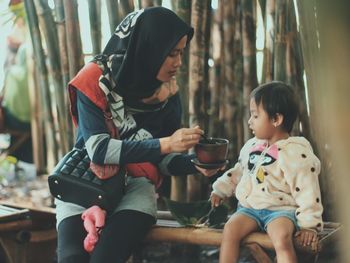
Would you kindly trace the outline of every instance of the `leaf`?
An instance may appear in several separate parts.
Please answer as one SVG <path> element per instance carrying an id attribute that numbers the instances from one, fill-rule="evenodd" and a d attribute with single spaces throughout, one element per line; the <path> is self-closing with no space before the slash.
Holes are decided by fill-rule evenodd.
<path id="1" fill-rule="evenodd" d="M 206 226 L 217 228 L 221 228 L 226 221 L 227 221 L 228 209 L 225 205 L 221 205 L 212 209 L 210 201 L 204 200 L 205 201 L 189 202 L 187 203 L 175 201 L 165 198 L 163 198 L 169 210 L 175 219 L 180 225 L 187 226 L 203 226 L 204 221 L 208 218 Z"/>

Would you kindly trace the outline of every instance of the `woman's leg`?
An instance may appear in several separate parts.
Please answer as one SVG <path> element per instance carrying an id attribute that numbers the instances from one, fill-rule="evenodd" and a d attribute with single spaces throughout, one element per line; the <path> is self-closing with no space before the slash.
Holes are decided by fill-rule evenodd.
<path id="1" fill-rule="evenodd" d="M 270 222 L 267 226 L 267 232 L 271 239 L 275 248 L 277 257 L 277 263 L 296 263 L 297 259 L 294 248 L 293 243 L 292 237 L 295 229 L 294 224 L 289 218 L 285 217 L 279 217 Z"/>
<path id="2" fill-rule="evenodd" d="M 58 229 L 58 244 L 57 249 L 58 259 L 58 263 L 89 263 L 89 254 L 84 250 L 83 245 L 83 241 L 86 237 L 87 233 L 84 228 L 82 219 L 80 214 L 75 216 L 69 217 L 65 219 L 59 224 Z"/>
<path id="3" fill-rule="evenodd" d="M 123 263 L 127 261 L 136 246 L 145 236 L 151 227 L 155 222 L 155 218 L 147 214 L 141 212 L 130 210 L 122 210 L 111 216 L 106 223 L 106 224 L 101 233 L 100 238 L 91 256 L 90 263 L 99 263 L 103 262 L 118 263 Z"/>
<path id="4" fill-rule="evenodd" d="M 250 233 L 258 229 L 258 226 L 255 220 L 245 215 L 237 213 L 233 215 L 230 219 L 225 225 L 223 233 L 223 237 L 220 249 L 220 258 L 219 263 L 230 263 L 237 262 L 239 255 L 240 241 Z"/>

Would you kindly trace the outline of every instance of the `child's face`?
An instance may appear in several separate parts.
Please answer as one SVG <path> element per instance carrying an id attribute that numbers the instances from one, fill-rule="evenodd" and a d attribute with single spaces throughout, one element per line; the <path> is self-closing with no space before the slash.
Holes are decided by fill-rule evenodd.
<path id="1" fill-rule="evenodd" d="M 250 101 L 250 118 L 248 122 L 249 127 L 258 139 L 270 140 L 274 135 L 276 131 L 276 127 L 273 124 L 273 120 L 270 119 L 267 113 L 263 108 L 261 102 L 258 106 L 253 98 Z"/>

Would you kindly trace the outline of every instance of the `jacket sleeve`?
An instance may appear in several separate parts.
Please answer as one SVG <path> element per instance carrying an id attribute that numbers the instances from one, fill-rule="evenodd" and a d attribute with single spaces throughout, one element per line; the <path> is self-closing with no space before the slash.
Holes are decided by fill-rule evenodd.
<path id="1" fill-rule="evenodd" d="M 323 224 L 322 217 L 323 207 L 321 203 L 321 197 L 318 176 L 320 172 L 320 160 L 314 155 L 312 151 L 306 151 L 304 147 L 295 147 L 287 149 L 282 149 L 280 152 L 280 162 L 283 173 L 287 183 L 290 187 L 291 194 L 295 201 L 297 206 L 296 213 L 297 223 L 301 229 L 310 229 L 320 231 L 323 229 Z"/>
<path id="2" fill-rule="evenodd" d="M 231 197 L 234 193 L 237 185 L 242 175 L 242 169 L 240 163 L 236 163 L 236 165 L 232 168 L 228 170 L 220 177 L 215 181 L 213 185 L 213 189 L 212 193 L 217 195 L 222 198 Z"/>

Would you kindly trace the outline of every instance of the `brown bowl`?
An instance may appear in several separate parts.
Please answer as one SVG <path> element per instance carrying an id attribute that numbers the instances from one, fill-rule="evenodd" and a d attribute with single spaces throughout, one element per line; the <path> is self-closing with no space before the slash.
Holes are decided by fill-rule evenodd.
<path id="1" fill-rule="evenodd" d="M 209 138 L 208 141 L 204 140 L 199 141 L 199 143 L 195 145 L 194 151 L 199 162 L 205 164 L 221 163 L 226 161 L 228 150 L 228 144 L 230 142 L 226 139 L 220 138 Z"/>

